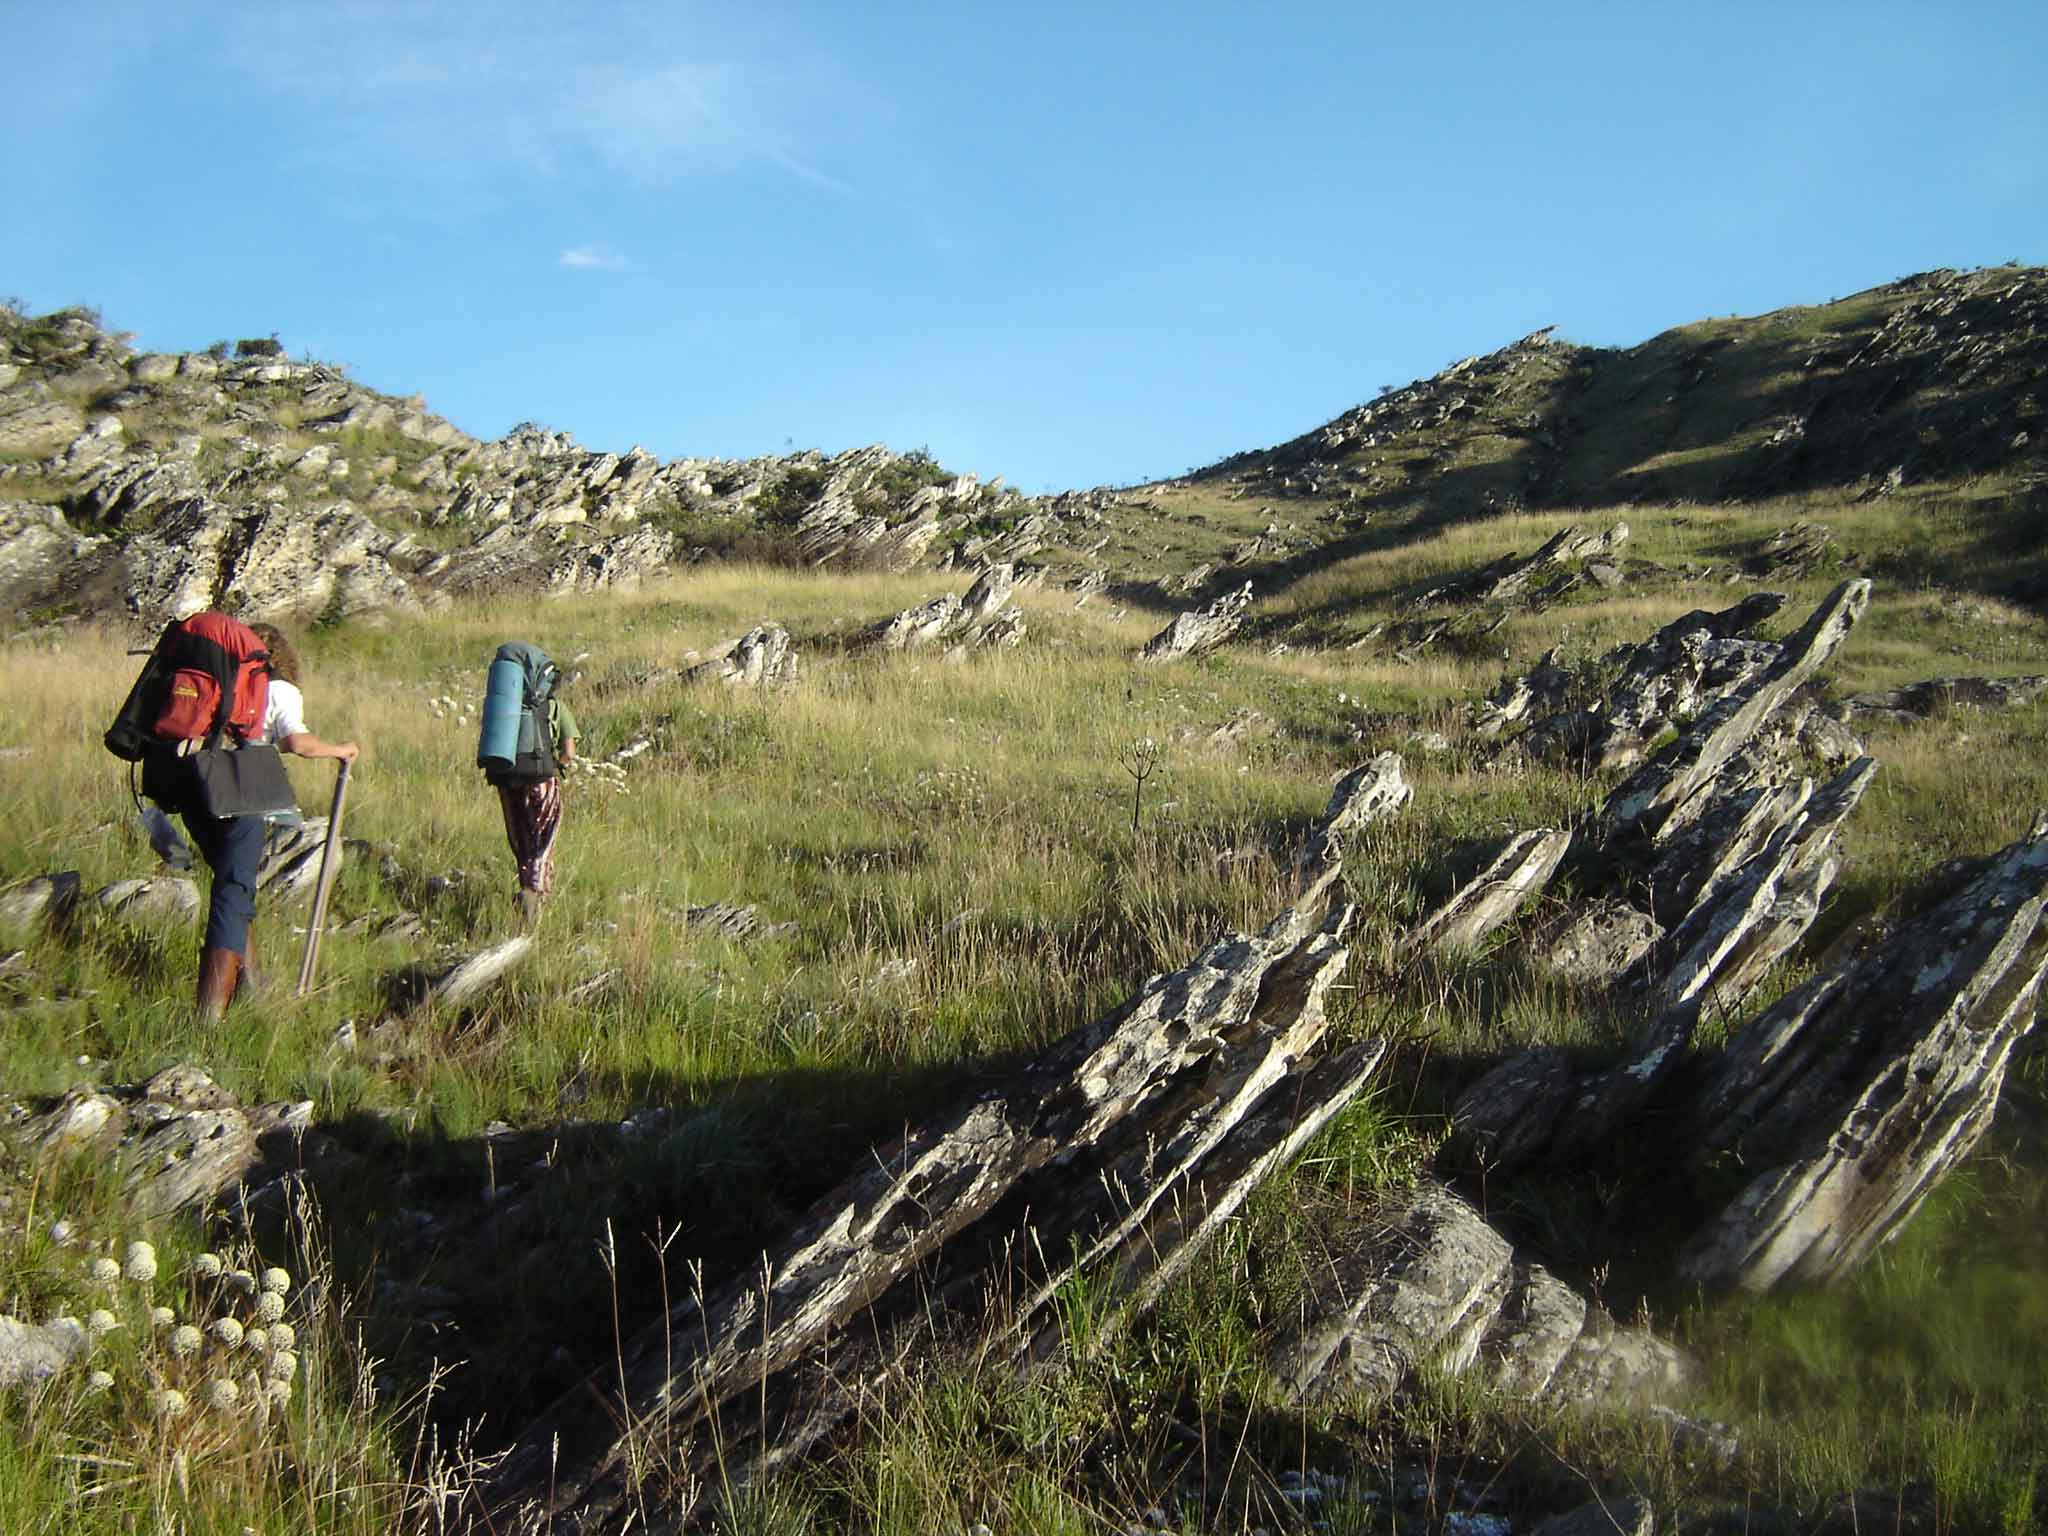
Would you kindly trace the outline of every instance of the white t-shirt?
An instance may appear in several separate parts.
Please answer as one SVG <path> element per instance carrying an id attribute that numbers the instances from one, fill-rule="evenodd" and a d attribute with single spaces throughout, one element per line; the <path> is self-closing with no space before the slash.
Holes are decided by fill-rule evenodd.
<path id="1" fill-rule="evenodd" d="M 269 682 L 267 711 L 263 727 L 257 739 L 269 743 L 280 743 L 286 738 L 306 732 L 303 695 L 297 686 L 274 676 Z"/>

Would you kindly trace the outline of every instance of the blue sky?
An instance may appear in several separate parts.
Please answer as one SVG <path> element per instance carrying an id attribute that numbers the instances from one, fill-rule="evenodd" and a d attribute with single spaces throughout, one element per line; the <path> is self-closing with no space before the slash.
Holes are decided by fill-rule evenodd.
<path id="1" fill-rule="evenodd" d="M 0 146 L 8 195 L 0 290 L 38 310 L 86 302 L 150 350 L 270 333 L 391 393 L 413 392 L 478 436 L 532 417 L 600 448 L 728 457 L 883 441 L 1033 491 L 1152 478 L 1295 436 L 1376 393 L 1549 324 L 1578 342 L 1627 346 L 1689 319 L 1825 300 L 1920 269 L 2048 260 L 2048 4 L 1238 4 L 830 5 L 119 4 L 0 0 L 12 64 Z"/>

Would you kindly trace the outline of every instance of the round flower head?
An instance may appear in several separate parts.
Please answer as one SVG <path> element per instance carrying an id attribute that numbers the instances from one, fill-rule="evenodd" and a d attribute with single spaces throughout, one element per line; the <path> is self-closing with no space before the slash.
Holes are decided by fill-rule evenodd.
<path id="1" fill-rule="evenodd" d="M 287 1349 L 272 1353 L 268 1367 L 270 1379 L 288 1383 L 293 1380 L 297 1372 L 298 1362 L 297 1355 Z"/>
<path id="2" fill-rule="evenodd" d="M 244 1332 L 243 1347 L 259 1354 L 269 1349 L 269 1339 L 266 1330 L 261 1327 L 251 1327 Z"/>
<path id="3" fill-rule="evenodd" d="M 152 1308 L 149 1315 L 152 1327 L 159 1330 L 173 1326 L 176 1321 L 176 1314 L 170 1306 L 159 1305 Z"/>
<path id="4" fill-rule="evenodd" d="M 291 1325 L 285 1322 L 276 1322 L 267 1328 L 267 1341 L 270 1349 L 282 1351 L 293 1349 L 296 1342 L 295 1331 Z"/>
<path id="5" fill-rule="evenodd" d="M 114 1387 L 114 1376 L 105 1370 L 95 1370 L 90 1372 L 86 1380 L 87 1389 L 93 1393 L 109 1391 Z"/>
<path id="6" fill-rule="evenodd" d="M 153 1392 L 151 1396 L 152 1407 L 160 1418 L 176 1418 L 186 1411 L 187 1404 L 184 1395 L 176 1389 L 164 1388 Z"/>
<path id="7" fill-rule="evenodd" d="M 287 1271 L 279 1267 L 266 1268 L 261 1277 L 261 1287 L 263 1291 L 280 1295 L 288 1293 L 292 1285 L 292 1278 Z"/>
<path id="8" fill-rule="evenodd" d="M 59 1246 L 67 1245 L 76 1234 L 76 1226 L 71 1220 L 60 1218 L 52 1224 L 49 1233 L 50 1242 Z"/>
<path id="9" fill-rule="evenodd" d="M 241 1295 L 254 1295 L 258 1288 L 255 1276 L 248 1270 L 236 1270 L 230 1274 L 228 1284 Z"/>
<path id="10" fill-rule="evenodd" d="M 153 1246 L 144 1240 L 128 1244 L 123 1265 L 123 1272 L 129 1280 L 138 1283 L 145 1283 L 155 1280 L 158 1272 L 158 1262 Z"/>
<path id="11" fill-rule="evenodd" d="M 206 1331 L 223 1345 L 234 1347 L 242 1341 L 244 1330 L 239 1321 L 231 1317 L 220 1317 L 209 1324 Z"/>
<path id="12" fill-rule="evenodd" d="M 221 1409 L 232 1407 L 240 1398 L 240 1389 L 231 1378 L 213 1378 L 206 1383 L 205 1396 L 208 1403 L 213 1407 Z"/>
<path id="13" fill-rule="evenodd" d="M 255 1314 L 259 1321 L 266 1323 L 275 1322 L 283 1317 L 285 1309 L 284 1297 L 276 1291 L 264 1291 L 258 1296 L 255 1308 Z"/>
<path id="14" fill-rule="evenodd" d="M 105 1309 L 94 1309 L 86 1318 L 86 1328 L 89 1336 L 97 1340 L 120 1326 L 119 1320 L 112 1312 Z"/>
<path id="15" fill-rule="evenodd" d="M 121 1266 L 110 1257 L 93 1257 L 88 1267 L 89 1278 L 95 1283 L 109 1286 L 121 1277 Z"/>
<path id="16" fill-rule="evenodd" d="M 203 1337 L 198 1327 L 188 1324 L 177 1327 L 172 1331 L 169 1342 L 169 1351 L 174 1358 L 185 1359 L 197 1354 L 202 1345 Z"/>
<path id="17" fill-rule="evenodd" d="M 264 1387 L 264 1396 L 273 1410 L 281 1410 L 289 1406 L 291 1391 L 290 1384 L 284 1381 L 272 1380 Z"/>
<path id="18" fill-rule="evenodd" d="M 218 1256 L 210 1252 L 203 1252 L 194 1259 L 190 1267 L 193 1275 L 201 1279 L 217 1279 L 223 1272 L 225 1266 Z"/>

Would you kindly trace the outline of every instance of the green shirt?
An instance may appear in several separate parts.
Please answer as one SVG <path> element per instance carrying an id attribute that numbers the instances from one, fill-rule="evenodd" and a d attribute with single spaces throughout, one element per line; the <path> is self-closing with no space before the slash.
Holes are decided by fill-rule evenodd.
<path id="1" fill-rule="evenodd" d="M 559 699 L 552 699 L 550 703 L 552 724 L 555 746 L 558 755 L 564 742 L 576 742 L 580 734 L 574 714 L 567 703 Z"/>

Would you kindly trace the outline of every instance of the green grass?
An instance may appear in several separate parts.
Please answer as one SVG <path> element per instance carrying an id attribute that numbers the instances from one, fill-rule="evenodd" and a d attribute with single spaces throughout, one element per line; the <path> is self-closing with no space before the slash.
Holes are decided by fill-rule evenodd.
<path id="1" fill-rule="evenodd" d="M 1609 1300 L 1683 1336 L 1713 1367 L 1694 1412 L 1735 1426 L 1745 1448 L 1732 1466 L 1697 1457 L 1655 1423 L 1564 1418 L 1434 1375 L 1399 1402 L 1287 1408 L 1261 1364 L 1329 1233 L 1414 1176 L 1442 1137 L 1451 1095 L 1505 1049 L 1535 1041 L 1610 1060 L 1636 1025 L 1627 1010 L 1536 973 L 1508 938 L 1418 967 L 1399 938 L 1507 830 L 1583 820 L 1608 787 L 1551 769 L 1499 772 L 1465 728 L 1465 704 L 1554 646 L 1583 666 L 1692 607 L 1723 608 L 1760 584 L 1733 574 L 1759 540 L 1799 519 L 1835 533 L 1839 566 L 1784 583 L 1783 634 L 1844 574 L 1873 574 L 1877 598 L 1824 683 L 1836 695 L 1942 674 L 2048 672 L 2048 625 L 1991 594 L 2043 561 L 2017 476 L 1943 480 L 1871 501 L 1834 487 L 1737 502 L 1673 501 L 1751 418 L 1646 409 L 1580 449 L 1574 504 L 1529 511 L 1512 500 L 1533 438 L 1509 419 L 1637 387 L 1731 335 L 1772 341 L 1744 388 L 1769 395 L 1782 361 L 1883 318 L 1868 298 L 1692 329 L 1596 367 L 1561 347 L 1497 383 L 1492 403 L 1291 489 L 1242 467 L 1125 493 L 1088 565 L 1158 575 L 1215 563 L 1214 590 L 1256 577 L 1261 600 L 1244 640 L 1203 661 L 1140 669 L 1131 658 L 1183 603 L 1136 583 L 1091 600 L 1027 591 L 1025 645 L 956 662 L 854 650 L 858 630 L 968 578 L 712 564 L 634 594 L 523 603 L 517 627 L 562 660 L 587 652 L 572 698 L 595 758 L 651 733 L 619 789 L 571 779 L 557 893 L 531 960 L 471 1010 L 387 1018 L 391 976 L 512 932 L 513 875 L 495 802 L 471 767 L 476 692 L 509 622 L 503 601 L 323 626 L 303 636 L 313 729 L 363 743 L 347 828 L 393 858 L 351 858 L 338 884 L 317 994 L 238 1007 L 202 1037 L 189 1022 L 195 927 L 98 916 L 0 940 L 0 1077 L 12 1098 L 39 1098 L 197 1060 L 242 1100 L 303 1099 L 352 1158 L 316 1175 L 308 1213 L 253 1240 L 321 1281 L 291 1438 L 184 1443 L 140 1410 L 148 1346 L 116 1338 L 117 1394 L 88 1397 L 72 1378 L 0 1399 L 0 1527 L 27 1530 L 432 1530 L 427 1497 L 611 1356 L 614 1330 L 655 1315 L 665 1278 L 742 1267 L 874 1146 L 1107 1009 L 1226 930 L 1257 928 L 1289 898 L 1289 857 L 1339 774 L 1379 749 L 1404 752 L 1417 800 L 1354 852 L 1345 881 L 1362 914 L 1333 1033 L 1397 1041 L 1387 1073 L 1135 1328 L 1092 1276 L 1064 1296 L 1074 1358 L 1027 1381 L 972 1361 L 931 1365 L 914 1390 L 880 1399 L 835 1455 L 745 1495 L 733 1528 L 1120 1530 L 1153 1508 L 1179 1529 L 1293 1528 L 1281 1473 L 1342 1475 L 1330 1529 L 1435 1528 L 1447 1509 L 1399 1498 L 1419 1469 L 1454 1474 L 1532 1517 L 1598 1488 L 1650 1492 L 1664 1511 L 1769 1510 L 1794 1530 L 1858 1488 L 1927 1499 L 1936 1530 L 2020 1530 L 2033 1518 L 2046 1444 L 2036 1388 L 2048 1343 L 2038 1246 L 2038 1147 L 1956 1183 L 1852 1287 L 1738 1306 L 1611 1276 Z M 152 868 L 100 733 L 133 673 L 130 634 L 76 627 L 6 642 L 0 766 L 0 883 L 75 868 L 87 890 Z M 1809 970 L 1818 946 L 1954 860 L 2010 842 L 2048 800 L 2048 706 L 1871 731 L 1883 772 L 1846 833 L 1847 869 L 1813 941 L 1762 995 Z M 81 1246 L 49 1240 L 60 1216 L 101 1253 L 144 1235 L 175 1265 L 226 1237 L 185 1217 L 137 1225 L 104 1167 L 16 1153 L 0 1183 L 0 1309 L 37 1318 L 86 1305 Z M 1360 637 L 1425 587 L 1620 517 L 1632 579 L 1408 660 Z M 1557 1263 L 1593 1284 L 1618 1241 L 1598 1188 L 1528 1182 L 1496 1197 Z M 796 636 L 802 682 L 767 698 L 655 680 L 769 619 Z M 689 908 L 747 904 L 786 932 L 732 943 L 688 928 Z M 293 971 L 304 907 L 265 907 L 259 929 L 273 973 Z M 356 480 L 409 447 L 373 432 L 342 440 Z M 1162 748 L 1134 828 L 1127 748 L 1148 737 Z M 691 543 L 741 537 L 681 506 L 654 517 Z M 422 941 L 337 930 L 404 909 L 427 925 Z M 907 459 L 873 489 L 899 500 L 940 471 Z M 324 810 L 332 769 L 296 763 L 301 803 Z M 1299 550 L 1221 564 L 1272 524 Z M 785 514 L 812 490 L 796 468 L 767 495 Z"/>

